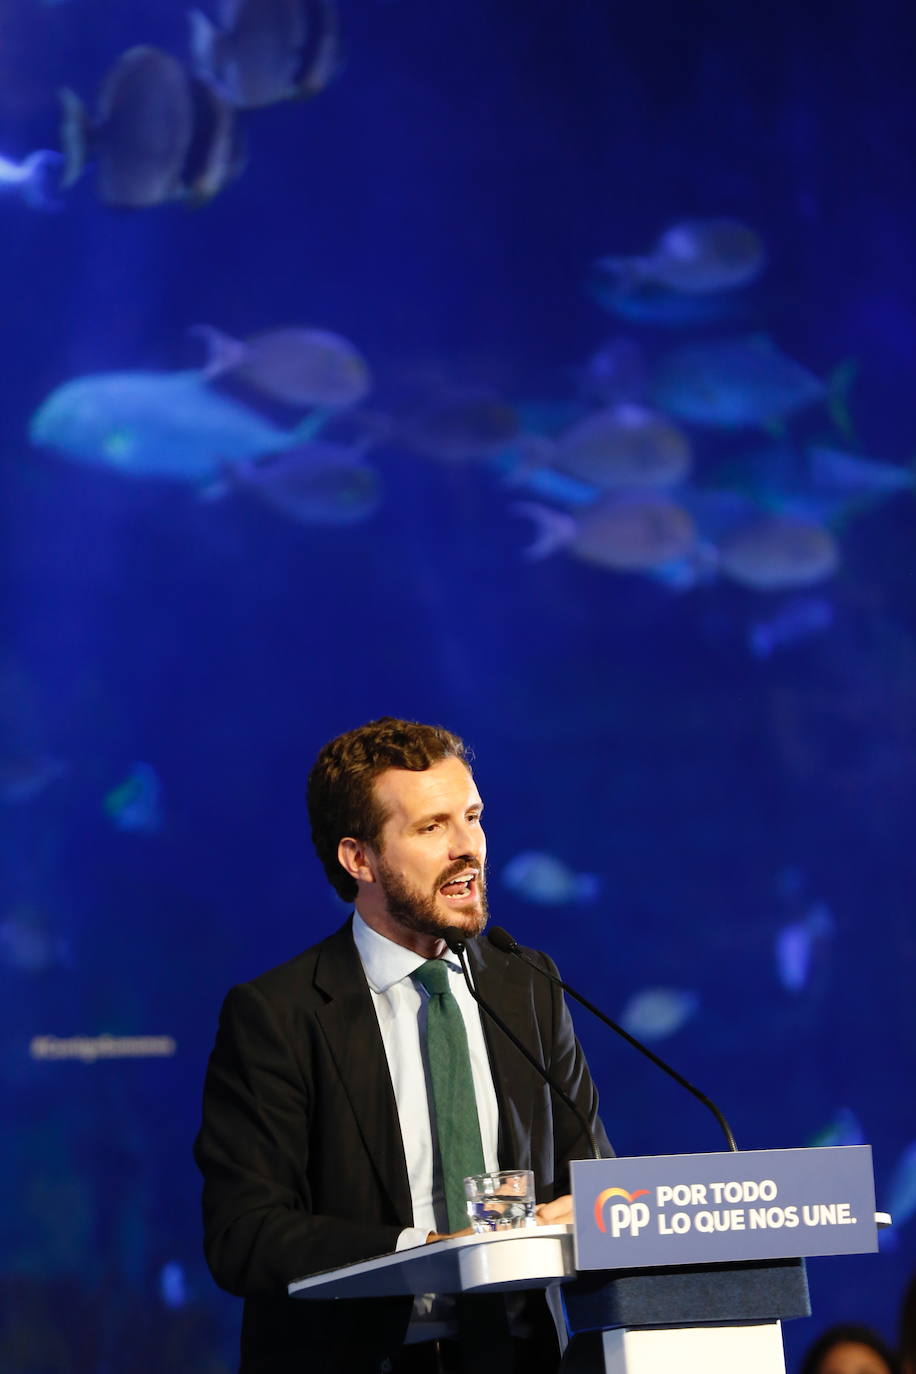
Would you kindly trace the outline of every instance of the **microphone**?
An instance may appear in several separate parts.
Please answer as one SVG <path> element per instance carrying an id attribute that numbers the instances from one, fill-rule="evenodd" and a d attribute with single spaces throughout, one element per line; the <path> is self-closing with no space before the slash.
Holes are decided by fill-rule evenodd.
<path id="1" fill-rule="evenodd" d="M 596 1017 L 654 1063 L 712 1112 L 725 1135 L 729 1150 L 737 1152 L 738 1148 L 732 1130 L 719 1108 L 704 1094 L 650 1049 L 564 981 L 543 967 L 530 957 L 514 938 L 504 928 L 494 927 L 488 931 L 488 940 L 501 952 L 513 954 L 554 983 Z"/>
<path id="2" fill-rule="evenodd" d="M 550 1088 L 577 1118 L 589 1142 L 594 1158 L 599 1159 L 603 1157 L 585 1115 L 560 1085 L 549 1076 L 546 1070 L 501 1018 L 477 992 L 471 980 L 465 953 L 466 941 L 464 933 L 458 927 L 449 927 L 442 931 L 442 937 L 450 950 L 458 957 L 467 988 L 474 1000 L 485 1013 L 510 1040 Z"/>

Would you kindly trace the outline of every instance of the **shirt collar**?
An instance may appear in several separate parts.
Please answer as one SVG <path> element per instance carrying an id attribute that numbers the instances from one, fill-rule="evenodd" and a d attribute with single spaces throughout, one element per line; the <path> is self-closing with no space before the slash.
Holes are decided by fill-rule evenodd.
<path id="1" fill-rule="evenodd" d="M 354 910 L 353 919 L 353 933 L 354 941 L 371 989 L 380 993 L 387 992 L 390 987 L 410 976 L 426 962 L 423 956 L 385 937 L 368 925 L 361 917 L 358 911 Z M 447 954 L 445 960 L 451 973 L 460 972 L 460 965 L 454 955 Z"/>

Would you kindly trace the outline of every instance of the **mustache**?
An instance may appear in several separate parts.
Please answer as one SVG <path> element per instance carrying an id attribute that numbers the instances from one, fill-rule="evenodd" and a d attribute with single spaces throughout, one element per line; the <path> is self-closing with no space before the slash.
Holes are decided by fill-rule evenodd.
<path id="1" fill-rule="evenodd" d="M 435 887 L 437 891 L 445 884 L 462 874 L 473 871 L 479 882 L 483 883 L 484 875 L 484 869 L 476 860 L 470 859 L 454 863 L 438 880 Z"/>

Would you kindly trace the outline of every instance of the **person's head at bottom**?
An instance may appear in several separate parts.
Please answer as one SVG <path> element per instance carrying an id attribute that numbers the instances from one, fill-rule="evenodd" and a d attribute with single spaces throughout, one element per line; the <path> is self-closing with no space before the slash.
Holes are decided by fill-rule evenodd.
<path id="1" fill-rule="evenodd" d="M 309 777 L 307 796 L 314 845 L 331 884 L 343 900 L 353 902 L 363 920 L 386 937 L 430 958 L 442 954 L 444 932 L 455 928 L 468 938 L 480 934 L 487 922 L 485 866 L 486 842 L 481 823 L 483 805 L 470 768 L 470 752 L 457 736 L 442 728 L 385 716 L 337 737 L 322 748 Z"/>
<path id="2" fill-rule="evenodd" d="M 900 1364 L 891 1348 L 868 1326 L 850 1323 L 831 1326 L 808 1348 L 800 1367 L 799 1374 L 900 1374 Z"/>

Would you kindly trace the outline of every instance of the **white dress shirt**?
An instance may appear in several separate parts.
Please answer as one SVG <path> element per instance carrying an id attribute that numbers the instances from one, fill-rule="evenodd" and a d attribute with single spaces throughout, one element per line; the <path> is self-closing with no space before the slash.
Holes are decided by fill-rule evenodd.
<path id="1" fill-rule="evenodd" d="M 356 911 L 353 920 L 354 941 L 367 977 L 387 1059 L 399 1118 L 411 1193 L 413 1224 L 399 1235 L 397 1250 L 424 1243 L 431 1231 L 448 1231 L 438 1154 L 434 1147 L 434 1126 L 430 1110 L 425 1049 L 425 1022 L 429 993 L 410 976 L 425 962 L 424 957 L 386 938 L 367 925 Z M 444 959 L 449 972 L 449 985 L 462 1014 L 466 1030 L 486 1170 L 497 1169 L 498 1107 L 479 1009 L 466 987 L 458 958 L 448 952 Z"/>

